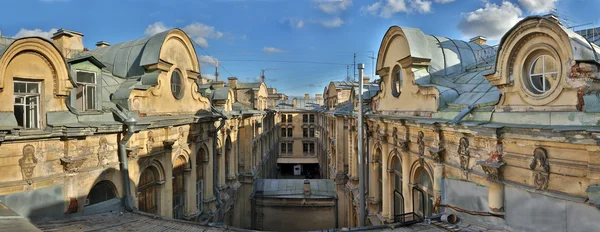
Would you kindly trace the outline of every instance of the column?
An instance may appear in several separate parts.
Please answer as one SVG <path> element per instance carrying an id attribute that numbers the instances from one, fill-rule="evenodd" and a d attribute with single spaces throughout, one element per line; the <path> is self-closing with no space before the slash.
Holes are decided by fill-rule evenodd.
<path id="1" fill-rule="evenodd" d="M 383 193 L 389 193 L 387 194 L 383 194 L 382 205 L 382 216 L 386 218 L 391 218 L 391 207 L 390 209 L 391 203 L 391 198 L 394 194 L 389 194 L 391 186 L 390 185 L 389 177 L 390 173 L 386 170 L 382 176 L 382 189 Z M 388 167 L 388 160 L 382 157 L 382 167 Z"/>
<path id="2" fill-rule="evenodd" d="M 500 182 L 490 181 L 487 182 L 489 183 L 488 190 L 488 203 L 490 211 L 494 212 L 495 213 L 501 213 L 505 210 L 503 209 L 504 203 L 504 184 Z"/>

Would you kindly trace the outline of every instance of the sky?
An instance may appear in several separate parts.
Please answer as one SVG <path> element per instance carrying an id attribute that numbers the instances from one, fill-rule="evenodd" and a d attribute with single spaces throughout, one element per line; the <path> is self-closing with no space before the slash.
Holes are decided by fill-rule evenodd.
<path id="1" fill-rule="evenodd" d="M 49 38 L 59 27 L 84 33 L 84 46 L 93 50 L 97 41 L 105 41 L 114 44 L 149 36 L 171 28 L 182 28 L 195 43 L 203 77 L 214 78 L 215 64 L 219 64 L 219 81 L 234 76 L 245 82 L 260 80 L 261 70 L 265 70 L 266 85 L 291 96 L 321 93 L 329 82 L 345 80 L 347 76 L 354 77 L 353 60 L 356 53 L 356 63 L 365 63 L 365 76 L 371 77 L 374 70 L 373 65 L 382 39 L 389 26 L 417 27 L 427 34 L 465 40 L 478 35 L 486 36 L 490 45 L 497 44 L 502 35 L 521 19 L 530 15 L 543 15 L 552 11 L 568 26 L 586 25 L 575 28 L 600 27 L 600 0 L 105 0 L 101 1 L 81 0 L 26 0 L 14 1 L 6 0 L 2 2 L 3 11 L 0 15 L 0 33 L 5 37 L 41 36 Z"/>

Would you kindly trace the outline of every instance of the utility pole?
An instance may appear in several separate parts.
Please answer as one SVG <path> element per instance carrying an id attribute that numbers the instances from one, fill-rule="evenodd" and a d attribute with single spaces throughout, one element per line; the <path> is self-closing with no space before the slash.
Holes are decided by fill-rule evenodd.
<path id="1" fill-rule="evenodd" d="M 353 63 L 354 67 L 353 66 L 354 74 L 352 79 L 355 80 L 356 78 L 356 53 L 354 53 L 354 59 Z"/>
<path id="2" fill-rule="evenodd" d="M 372 51 L 371 50 L 372 56 L 369 57 L 372 59 L 372 64 L 371 69 L 372 67 L 372 73 L 371 80 L 374 80 L 375 78 L 375 67 L 374 60 L 375 62 L 374 52 Z"/>
<path id="3" fill-rule="evenodd" d="M 218 68 L 219 64 L 217 63 L 215 66 L 215 82 L 218 81 L 219 71 L 218 73 Z"/>
<path id="4" fill-rule="evenodd" d="M 265 69 L 261 70 L 261 79 L 264 84 L 265 80 L 265 70 L 263 70 Z"/>
<path id="5" fill-rule="evenodd" d="M 346 81 L 348 82 L 352 81 L 350 80 L 349 71 L 349 65 L 347 65 L 347 74 Z"/>
<path id="6" fill-rule="evenodd" d="M 360 211 L 359 225 L 362 227 L 365 225 L 365 207 L 364 176 L 363 141 L 363 95 L 362 96 L 363 88 L 363 72 L 364 66 L 363 62 L 358 64 L 359 74 L 358 73 L 359 81 L 359 89 L 358 120 L 358 161 L 359 175 Z"/>

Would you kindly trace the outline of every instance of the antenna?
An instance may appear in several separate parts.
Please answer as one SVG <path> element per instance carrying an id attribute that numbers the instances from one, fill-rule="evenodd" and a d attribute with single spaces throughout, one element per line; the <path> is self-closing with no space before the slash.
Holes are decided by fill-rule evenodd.
<path id="1" fill-rule="evenodd" d="M 218 81 L 219 71 L 218 72 L 219 63 L 217 62 L 215 66 L 215 82 Z"/>
<path id="2" fill-rule="evenodd" d="M 273 70 L 277 70 L 274 68 L 269 68 L 265 69 L 262 69 L 261 72 L 261 80 L 264 84 L 265 80 L 265 71 Z"/>

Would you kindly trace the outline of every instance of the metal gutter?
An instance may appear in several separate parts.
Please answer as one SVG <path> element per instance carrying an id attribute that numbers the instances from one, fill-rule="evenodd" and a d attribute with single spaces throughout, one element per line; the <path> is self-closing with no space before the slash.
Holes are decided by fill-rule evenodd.
<path id="1" fill-rule="evenodd" d="M 225 119 L 228 119 L 223 114 L 223 113 L 217 110 L 211 104 L 211 111 L 221 116 L 218 119 L 221 123 L 215 130 L 213 137 L 213 186 L 215 193 L 215 197 L 217 202 L 218 212 L 217 218 L 215 221 L 214 225 L 217 226 L 222 224 L 223 216 L 223 203 L 221 199 L 220 192 L 218 185 L 218 175 L 217 146 L 218 132 L 222 129 L 225 124 Z"/>

